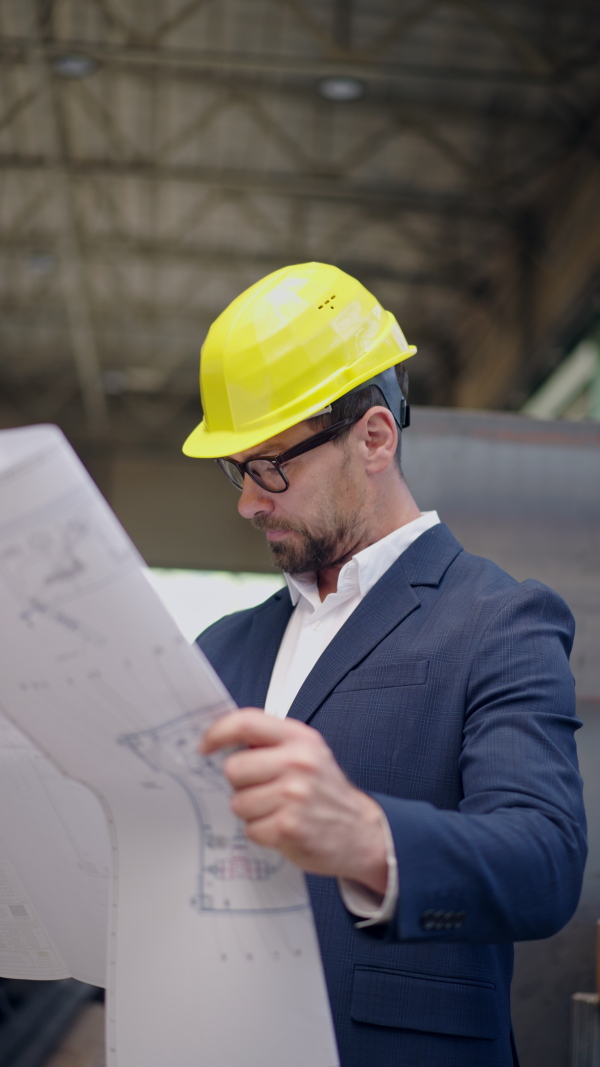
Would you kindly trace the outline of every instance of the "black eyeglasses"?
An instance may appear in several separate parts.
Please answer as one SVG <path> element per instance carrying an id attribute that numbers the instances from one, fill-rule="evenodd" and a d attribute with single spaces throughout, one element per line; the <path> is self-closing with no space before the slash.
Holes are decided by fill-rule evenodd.
<path id="1" fill-rule="evenodd" d="M 280 493 L 289 489 L 289 481 L 282 467 L 289 461 L 339 437 L 347 429 L 363 416 L 354 416 L 339 421 L 312 435 L 303 441 L 273 458 L 257 457 L 241 463 L 231 459 L 220 458 L 215 461 L 238 490 L 242 491 L 244 478 L 246 474 L 262 488 L 271 493 Z"/>

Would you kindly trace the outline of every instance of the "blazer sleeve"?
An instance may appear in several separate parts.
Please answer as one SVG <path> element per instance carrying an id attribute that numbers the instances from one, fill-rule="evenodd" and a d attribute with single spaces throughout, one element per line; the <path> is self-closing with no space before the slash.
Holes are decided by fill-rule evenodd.
<path id="1" fill-rule="evenodd" d="M 468 686 L 460 769 L 464 795 L 457 811 L 441 810 L 427 803 L 373 794 L 384 810 L 392 830 L 397 856 L 400 893 L 396 913 L 386 935 L 393 940 L 498 942 L 548 937 L 569 920 L 578 903 L 586 855 L 585 820 L 574 733 L 580 724 L 575 715 L 574 681 L 567 663 L 574 631 L 573 617 L 561 598 L 538 582 L 526 582 L 513 588 L 495 608 L 475 647 Z"/>

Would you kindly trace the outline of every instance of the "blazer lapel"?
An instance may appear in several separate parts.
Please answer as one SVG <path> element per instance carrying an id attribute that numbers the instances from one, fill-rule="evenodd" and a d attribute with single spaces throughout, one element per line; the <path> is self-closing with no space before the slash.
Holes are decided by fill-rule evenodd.
<path id="1" fill-rule="evenodd" d="M 391 632 L 420 606 L 420 600 L 413 587 L 420 585 L 438 585 L 445 571 L 462 548 L 444 524 L 440 524 L 427 531 L 411 545 L 372 588 L 329 644 L 304 682 L 290 708 L 288 716 L 307 722 L 346 674 L 359 663 Z"/>
<path id="2" fill-rule="evenodd" d="M 266 603 L 263 608 L 254 614 L 250 624 L 248 636 L 243 653 L 243 660 L 236 684 L 229 690 L 239 706 L 264 707 L 271 676 L 280 644 L 292 611 L 291 599 L 287 589 L 283 589 Z"/>

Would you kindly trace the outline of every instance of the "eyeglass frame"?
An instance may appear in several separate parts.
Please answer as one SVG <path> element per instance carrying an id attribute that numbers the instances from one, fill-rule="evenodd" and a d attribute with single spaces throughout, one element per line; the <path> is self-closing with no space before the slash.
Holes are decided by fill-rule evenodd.
<path id="1" fill-rule="evenodd" d="M 243 488 L 243 479 L 247 475 L 263 490 L 270 493 L 281 493 L 289 489 L 290 484 L 286 474 L 282 468 L 283 464 L 341 436 L 344 432 L 361 419 L 363 415 L 355 415 L 339 421 L 321 430 L 274 457 L 256 455 L 247 461 L 239 462 L 228 457 L 217 458 L 215 461 L 231 483 L 241 492 Z M 285 483 L 281 489 L 270 489 L 265 485 L 248 469 L 250 464 L 257 461 L 269 462 Z M 226 463 L 235 466 L 242 478 L 242 484 L 238 485 L 225 467 Z"/>

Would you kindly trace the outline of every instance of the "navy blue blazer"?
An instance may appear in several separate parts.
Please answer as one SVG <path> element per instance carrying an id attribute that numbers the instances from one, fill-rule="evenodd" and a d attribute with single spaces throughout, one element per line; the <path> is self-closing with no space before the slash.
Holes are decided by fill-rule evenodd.
<path id="1" fill-rule="evenodd" d="M 567 663 L 574 632 L 573 618 L 561 598 L 537 581 L 517 582 L 491 562 L 466 553 L 444 525 L 438 525 L 414 542 L 369 592 L 326 649 L 301 688 L 288 714 L 320 730 L 347 776 L 381 803 L 390 823 L 398 859 L 400 893 L 394 921 L 386 927 L 357 931 L 332 878 L 309 876 L 308 880 L 343 1067 L 508 1067 L 513 1064 L 509 998 L 514 940 L 548 937 L 567 923 L 578 901 L 585 858 L 585 824 L 575 745 L 574 682 Z M 239 705 L 263 707 L 274 662 L 292 607 L 287 590 L 281 590 L 259 607 L 223 618 L 199 637 L 200 645 Z"/>

